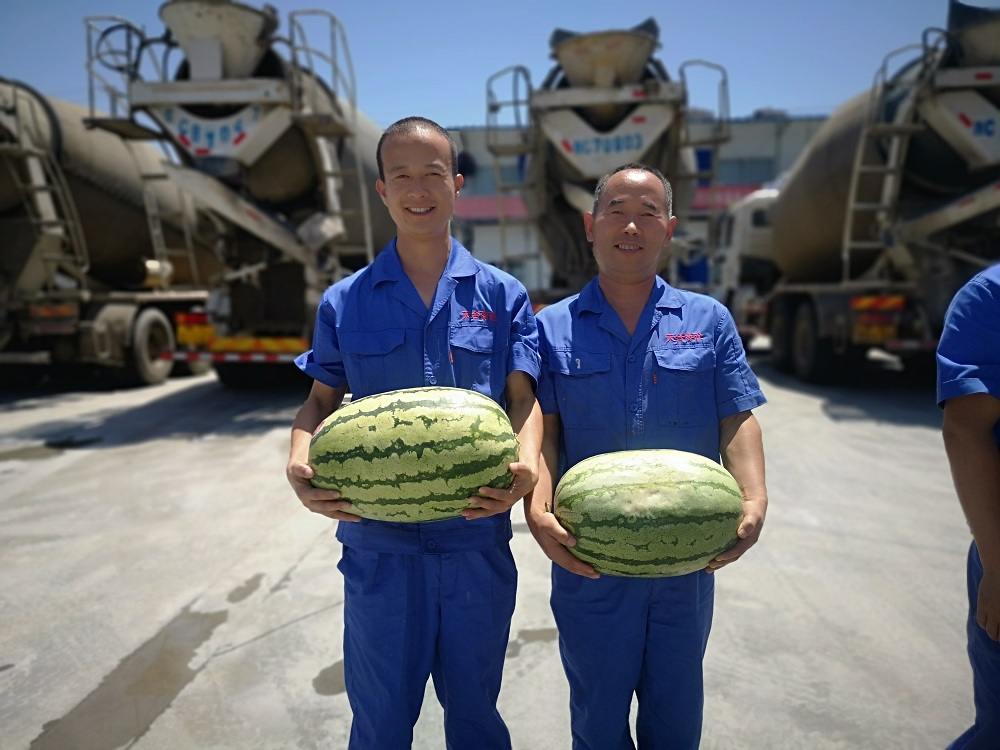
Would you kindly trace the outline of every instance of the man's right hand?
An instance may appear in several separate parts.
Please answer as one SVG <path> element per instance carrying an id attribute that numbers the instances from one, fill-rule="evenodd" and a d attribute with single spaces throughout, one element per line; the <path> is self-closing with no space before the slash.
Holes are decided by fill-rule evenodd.
<path id="1" fill-rule="evenodd" d="M 527 511 L 526 518 L 529 528 L 536 541 L 546 555 L 555 563 L 572 573 L 593 579 L 600 577 L 599 573 L 590 565 L 580 560 L 570 553 L 568 547 L 576 545 L 576 539 L 563 528 L 553 514 L 549 512 L 535 512 Z"/>
<path id="2" fill-rule="evenodd" d="M 353 507 L 350 502 L 340 500 L 340 492 L 313 487 L 310 480 L 314 474 L 313 470 L 307 463 L 291 461 L 286 468 L 286 477 L 298 498 L 307 509 L 313 512 L 339 521 L 356 522 L 361 521 L 360 517 L 349 512 Z"/>

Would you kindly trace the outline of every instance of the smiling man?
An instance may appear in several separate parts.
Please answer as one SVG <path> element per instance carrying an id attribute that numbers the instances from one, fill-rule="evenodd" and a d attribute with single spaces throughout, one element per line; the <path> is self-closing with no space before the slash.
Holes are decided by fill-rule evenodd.
<path id="1" fill-rule="evenodd" d="M 477 260 L 450 236 L 450 222 L 463 178 L 457 171 L 455 147 L 446 130 L 430 120 L 413 116 L 387 127 L 377 147 L 380 178 L 375 185 L 397 227 L 397 235 L 369 266 L 329 288 L 319 306 L 312 349 L 296 361 L 315 381 L 294 422 L 286 475 L 301 502 L 310 510 L 340 521 L 336 536 L 343 546 L 339 568 L 344 577 L 344 665 L 346 689 L 353 713 L 350 750 L 408 750 L 429 675 L 443 708 L 448 748 L 510 748 L 510 735 L 496 708 L 514 604 L 517 573 L 508 541 L 513 537 L 509 510 L 536 483 L 542 420 L 534 392 L 538 373 L 537 330 L 525 288 L 514 278 Z M 359 519 L 338 493 L 312 488 L 307 460 L 310 438 L 318 423 L 342 404 L 349 382 L 353 399 L 397 389 L 428 386 L 463 388 L 483 393 L 505 407 L 520 444 L 519 461 L 509 465 L 516 481 L 509 491 L 483 487 L 461 518 L 425 523 L 394 523 Z"/>
<path id="2" fill-rule="evenodd" d="M 635 747 L 628 727 L 632 695 L 638 696 L 637 735 L 639 749 L 699 747 L 703 707 L 702 663 L 711 626 L 715 583 L 710 573 L 740 558 L 758 539 L 767 507 L 761 431 L 751 410 L 765 400 L 749 367 L 735 326 L 726 309 L 710 297 L 674 289 L 657 276 L 658 259 L 670 242 L 677 221 L 671 211 L 671 186 L 656 169 L 629 163 L 603 179 L 596 189 L 593 211 L 583 217 L 598 267 L 598 277 L 577 294 L 538 313 L 541 372 L 537 394 L 544 416 L 542 457 L 536 489 L 525 501 L 527 523 L 540 546 L 553 561 L 551 605 L 559 630 L 560 651 L 570 688 L 571 726 L 574 750 L 622 750 Z M 740 485 L 745 515 L 736 545 L 710 562 L 706 570 L 670 578 L 602 577 L 566 549 L 575 543 L 551 513 L 553 489 L 562 473 L 581 460 L 602 452 L 665 447 L 692 452 L 723 463 Z"/>

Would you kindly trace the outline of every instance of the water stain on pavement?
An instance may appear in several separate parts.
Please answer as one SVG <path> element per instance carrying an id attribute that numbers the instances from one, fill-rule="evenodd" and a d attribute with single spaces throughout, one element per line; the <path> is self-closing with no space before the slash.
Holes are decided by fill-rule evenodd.
<path id="1" fill-rule="evenodd" d="M 0 461 L 19 460 L 39 460 L 62 454 L 65 450 L 70 449 L 84 447 L 101 441 L 102 437 L 98 436 L 75 437 L 68 437 L 48 439 L 43 442 L 5 450 L 0 452 Z"/>
<path id="2" fill-rule="evenodd" d="M 258 573 L 244 582 L 243 584 L 229 593 L 227 601 L 231 603 L 237 603 L 243 601 L 254 593 L 259 587 L 264 578 L 264 574 Z"/>
<path id="3" fill-rule="evenodd" d="M 520 653 L 523 647 L 532 643 L 556 641 L 558 638 L 558 630 L 555 627 L 528 629 L 519 630 L 516 639 L 509 642 L 506 654 L 507 658 L 516 658 Z"/>
<path id="4" fill-rule="evenodd" d="M 313 687 L 317 694 L 327 696 L 331 696 L 344 693 L 346 689 L 345 685 L 344 668 L 343 660 L 341 660 L 322 670 L 313 680 Z"/>
<path id="5" fill-rule="evenodd" d="M 201 668 L 192 669 L 189 665 L 197 650 L 227 618 L 227 610 L 205 613 L 193 612 L 187 606 L 158 633 L 126 658 L 80 703 L 62 718 L 46 723 L 41 734 L 30 743 L 30 750 L 112 750 L 128 745 L 143 735 L 153 723 L 171 704 L 176 697 L 197 675 Z"/>

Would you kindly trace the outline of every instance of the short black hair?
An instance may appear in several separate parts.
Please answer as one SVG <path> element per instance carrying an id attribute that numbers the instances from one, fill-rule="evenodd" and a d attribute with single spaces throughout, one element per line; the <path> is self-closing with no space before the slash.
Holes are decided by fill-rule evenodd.
<path id="1" fill-rule="evenodd" d="M 430 119 L 418 116 L 411 116 L 399 120 L 390 125 L 382 134 L 377 144 L 376 155 L 379 177 L 383 182 L 385 178 L 382 156 L 383 143 L 390 137 L 408 134 L 424 128 L 433 130 L 446 138 L 450 146 L 450 164 L 453 177 L 458 174 L 458 157 L 457 148 L 448 131 L 443 127 Z"/>
<path id="2" fill-rule="evenodd" d="M 592 211 L 592 215 L 596 216 L 599 201 L 602 195 L 607 183 L 612 176 L 623 171 L 642 171 L 653 175 L 662 183 L 664 190 L 668 218 L 672 216 L 672 188 L 669 182 L 663 174 L 656 168 L 644 164 L 632 162 L 621 166 L 606 175 L 599 181 L 594 193 L 594 201 Z"/>

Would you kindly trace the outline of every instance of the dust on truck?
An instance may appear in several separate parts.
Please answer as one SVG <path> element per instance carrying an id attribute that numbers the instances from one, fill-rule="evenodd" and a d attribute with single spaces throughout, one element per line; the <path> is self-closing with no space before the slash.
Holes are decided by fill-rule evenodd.
<path id="1" fill-rule="evenodd" d="M 214 251 L 222 270 L 202 276 L 209 297 L 202 308 L 176 317 L 176 350 L 162 356 L 186 362 L 211 362 L 224 384 L 256 383 L 270 365 L 285 364 L 308 347 L 317 303 L 327 285 L 367 264 L 395 231 L 374 187 L 377 176 L 375 149 L 382 130 L 358 110 L 353 72 L 344 30 L 335 16 L 324 10 L 299 10 L 288 13 L 286 34 L 279 33 L 280 21 L 273 7 L 258 8 L 227 0 L 169 0 L 158 9 L 166 30 L 156 37 L 117 17 L 87 18 L 91 98 L 105 94 L 112 103 L 110 116 L 91 116 L 90 125 L 133 139 L 153 139 L 167 143 L 174 158 L 162 164 L 167 177 L 195 206 L 212 233 Z"/>
<path id="2" fill-rule="evenodd" d="M 838 108 L 806 147 L 775 195 L 758 194 L 731 212 L 731 226 L 739 229 L 741 213 L 760 217 L 756 231 L 769 224 L 771 244 L 750 246 L 753 231 L 744 232 L 745 242 L 721 248 L 719 260 L 724 266 L 742 262 L 742 278 L 719 290 L 719 296 L 733 301 L 734 318 L 748 331 L 769 333 L 775 366 L 810 382 L 854 371 L 873 346 L 897 354 L 910 366 L 930 368 L 947 307 L 958 288 L 976 272 L 1000 260 L 1000 10 L 976 8 L 950 1 L 947 29 L 927 29 L 921 43 L 890 53 L 879 70 L 873 87 Z M 889 69 L 903 54 L 910 58 L 890 75 Z"/>
<path id="3" fill-rule="evenodd" d="M 627 162 L 641 162 L 659 169 L 672 183 L 674 213 L 680 217 L 672 253 L 679 256 L 695 246 L 691 210 L 695 189 L 712 183 L 718 147 L 729 139 L 727 72 L 719 65 L 697 60 L 682 63 L 675 81 L 655 53 L 659 45 L 659 27 L 652 18 L 631 29 L 581 33 L 556 29 L 550 37 L 550 52 L 556 63 L 539 87 L 532 87 L 530 71 L 520 64 L 497 72 L 487 82 L 487 147 L 493 155 L 497 195 L 521 194 L 527 211 L 527 221 L 538 229 L 542 251 L 552 271 L 552 297 L 577 291 L 596 274 L 596 266 L 583 227 L 582 215 L 592 209 L 593 195 L 599 178 Z M 695 140 L 688 131 L 688 71 L 701 67 L 718 79 L 718 113 L 706 136 Z M 505 228 L 513 222 L 499 201 L 502 259 L 504 265 L 521 261 L 523 249 L 508 247 Z M 672 258 L 663 254 L 660 272 L 669 272 Z"/>

